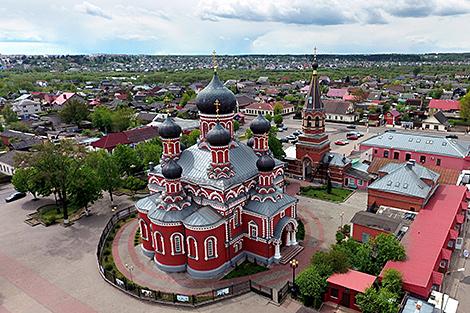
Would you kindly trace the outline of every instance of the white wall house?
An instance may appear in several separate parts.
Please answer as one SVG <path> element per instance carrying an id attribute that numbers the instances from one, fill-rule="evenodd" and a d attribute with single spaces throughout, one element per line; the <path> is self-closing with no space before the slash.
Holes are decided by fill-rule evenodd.
<path id="1" fill-rule="evenodd" d="M 41 103 L 37 102 L 27 99 L 13 103 L 12 106 L 12 110 L 15 111 L 17 115 L 21 117 L 25 117 L 42 112 Z"/>

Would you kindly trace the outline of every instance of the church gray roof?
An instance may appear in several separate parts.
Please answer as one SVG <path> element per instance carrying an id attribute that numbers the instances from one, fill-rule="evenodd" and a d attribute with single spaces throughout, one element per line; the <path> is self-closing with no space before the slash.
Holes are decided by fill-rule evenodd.
<path id="1" fill-rule="evenodd" d="M 270 217 L 275 215 L 281 210 L 286 208 L 291 205 L 297 201 L 297 199 L 293 197 L 283 193 L 283 197 L 279 199 L 276 199 L 276 203 L 269 199 L 267 199 L 263 202 L 255 200 L 250 200 L 244 208 L 246 211 L 250 211 L 261 215 Z M 279 190 L 274 193 L 269 195 L 275 197 L 280 194 Z"/>
<path id="2" fill-rule="evenodd" d="M 470 150 L 470 146 L 468 142 L 460 141 L 440 136 L 414 133 L 392 132 L 387 132 L 385 133 L 376 135 L 362 142 L 361 145 L 377 147 L 390 148 L 401 150 L 411 151 L 463 158 L 469 155 Z"/>
<path id="3" fill-rule="evenodd" d="M 243 143 L 236 142 L 236 146 L 230 149 L 229 155 L 229 159 L 235 173 L 235 175 L 226 179 L 210 179 L 207 174 L 207 169 L 212 161 L 211 152 L 206 149 L 199 149 L 197 145 L 194 145 L 182 152 L 177 163 L 183 168 L 182 179 L 203 186 L 224 190 L 228 189 L 233 186 L 244 182 L 258 175 L 258 171 L 256 164 L 258 157 L 253 150 Z M 155 167 L 154 172 L 161 173 L 161 164 Z M 282 165 L 281 161 L 275 159 L 276 166 Z"/>
<path id="4" fill-rule="evenodd" d="M 216 212 L 211 208 L 208 206 L 204 206 L 195 211 L 190 215 L 183 220 L 184 225 L 195 226 L 203 227 L 206 226 L 211 226 L 216 224 L 220 222 L 222 219 L 221 215 Z"/>
<path id="5" fill-rule="evenodd" d="M 343 167 L 352 162 L 351 161 L 351 160 L 343 155 L 333 152 L 328 152 L 330 153 L 326 153 L 323 158 L 323 162 L 332 166 Z"/>
<path id="6" fill-rule="evenodd" d="M 437 185 L 429 185 L 424 182 L 423 179 L 429 179 L 436 183 L 440 175 L 437 173 L 416 164 L 412 165 L 408 163 L 403 164 L 395 164 L 393 165 L 389 164 L 380 169 L 388 174 L 372 183 L 368 188 L 383 191 L 401 194 L 426 199 L 432 194 Z"/>

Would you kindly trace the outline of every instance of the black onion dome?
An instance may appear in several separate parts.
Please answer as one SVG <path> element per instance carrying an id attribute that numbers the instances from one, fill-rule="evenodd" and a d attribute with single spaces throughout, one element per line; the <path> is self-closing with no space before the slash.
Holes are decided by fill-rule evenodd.
<path id="1" fill-rule="evenodd" d="M 231 140 L 231 136 L 228 130 L 227 130 L 219 123 L 218 123 L 207 133 L 206 138 L 210 145 L 215 146 L 225 146 L 229 144 Z"/>
<path id="2" fill-rule="evenodd" d="M 172 159 L 170 159 L 162 168 L 162 172 L 163 176 L 167 179 L 176 179 L 181 178 L 182 172 L 183 170 L 181 166 L 177 164 L 177 162 Z"/>
<path id="3" fill-rule="evenodd" d="M 271 126 L 270 122 L 261 114 L 260 114 L 251 122 L 250 127 L 250 128 L 254 134 L 259 134 L 257 135 L 268 133 L 271 127 Z"/>
<path id="4" fill-rule="evenodd" d="M 256 165 L 257 167 L 260 172 L 269 172 L 273 170 L 275 165 L 275 161 L 274 160 L 271 156 L 267 155 L 263 155 L 257 160 Z"/>
<path id="5" fill-rule="evenodd" d="M 313 70 L 317 70 L 319 66 L 318 61 L 317 62 L 316 58 L 312 64 L 312 66 Z"/>
<path id="6" fill-rule="evenodd" d="M 225 87 L 220 80 L 217 73 L 215 73 L 211 81 L 204 89 L 200 91 L 196 98 L 196 104 L 200 112 L 204 114 L 208 114 L 213 115 L 217 114 L 215 105 L 214 105 L 217 99 L 220 104 L 219 109 L 219 114 L 225 114 L 232 113 L 235 109 L 237 105 L 237 101 L 235 96 L 232 91 Z"/>
<path id="7" fill-rule="evenodd" d="M 174 122 L 172 118 L 168 117 L 167 117 L 163 123 L 158 127 L 158 131 L 160 136 L 165 139 L 169 139 L 178 138 L 180 135 L 182 130 L 180 126 Z"/>
<path id="8" fill-rule="evenodd" d="M 254 138 L 249 138 L 247 141 L 247 146 L 251 148 L 254 146 Z"/>

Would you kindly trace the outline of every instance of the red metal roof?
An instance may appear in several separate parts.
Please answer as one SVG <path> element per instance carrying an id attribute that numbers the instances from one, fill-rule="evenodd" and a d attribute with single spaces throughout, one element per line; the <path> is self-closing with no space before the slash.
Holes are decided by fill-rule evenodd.
<path id="1" fill-rule="evenodd" d="M 158 132 L 157 128 L 149 126 L 144 127 L 136 128 L 127 131 L 114 133 L 110 133 L 96 141 L 91 144 L 92 147 L 110 150 L 114 149 L 117 145 L 122 144 L 129 144 L 142 142 L 154 138 L 158 136 Z"/>
<path id="2" fill-rule="evenodd" d="M 373 284 L 377 277 L 368 274 L 353 270 L 349 270 L 348 272 L 344 273 L 336 273 L 330 276 L 327 280 L 328 283 L 333 284 L 357 291 L 362 293 Z"/>
<path id="3" fill-rule="evenodd" d="M 438 271 L 433 271 L 432 276 L 432 284 L 441 286 L 443 279 L 443 273 L 437 272 Z"/>
<path id="4" fill-rule="evenodd" d="M 457 239 L 458 235 L 458 231 L 454 229 L 451 229 L 450 232 L 450 239 L 455 240 Z"/>
<path id="5" fill-rule="evenodd" d="M 344 95 L 348 94 L 348 88 L 339 88 L 341 89 L 335 88 L 329 88 L 328 92 L 327 93 L 327 97 L 329 97 L 342 98 Z"/>
<path id="6" fill-rule="evenodd" d="M 455 100 L 446 100 L 436 99 L 432 99 L 429 104 L 429 108 L 443 110 L 443 111 L 460 110 L 460 105 L 459 101 Z"/>
<path id="7" fill-rule="evenodd" d="M 430 287 L 429 283 L 433 274 L 434 266 L 440 257 L 442 248 L 447 247 L 447 239 L 449 232 L 452 228 L 453 222 L 461 207 L 461 202 L 465 199 L 466 187 L 462 186 L 448 185 L 440 185 L 425 207 L 419 212 L 415 220 L 411 225 L 409 230 L 402 242 L 406 249 L 407 259 L 401 262 L 389 261 L 382 270 L 381 277 L 386 269 L 391 268 L 399 270 L 403 276 L 403 281 L 405 286 L 414 286 L 422 288 Z M 426 290 L 427 294 L 419 294 L 420 296 L 427 297 L 430 290 Z"/>
<path id="8" fill-rule="evenodd" d="M 442 259 L 449 261 L 451 257 L 452 253 L 452 251 L 448 249 L 445 248 L 441 250 L 441 255 Z"/>

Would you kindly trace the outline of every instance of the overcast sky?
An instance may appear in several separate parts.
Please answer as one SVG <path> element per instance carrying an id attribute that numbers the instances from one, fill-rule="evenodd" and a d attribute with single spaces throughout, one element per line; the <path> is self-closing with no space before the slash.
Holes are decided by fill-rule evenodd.
<path id="1" fill-rule="evenodd" d="M 470 52 L 470 0 L 257 0 L 51 0 L 0 0 L 0 54 L 49 54 L 116 53 L 139 54 L 210 54 L 214 48 L 219 54 L 286 53 L 311 53 L 315 45 L 321 53 L 383 53 Z"/>

